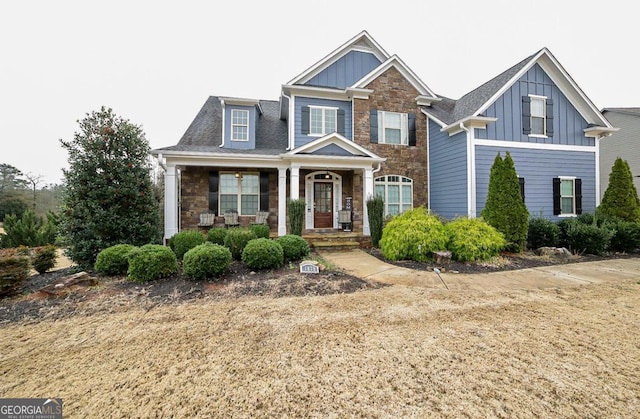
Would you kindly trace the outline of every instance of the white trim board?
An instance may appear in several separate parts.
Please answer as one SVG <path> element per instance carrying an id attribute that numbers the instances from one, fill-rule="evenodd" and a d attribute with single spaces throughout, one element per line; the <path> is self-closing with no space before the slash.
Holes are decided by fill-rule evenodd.
<path id="1" fill-rule="evenodd" d="M 490 140 L 474 139 L 474 145 L 483 146 L 507 148 L 516 148 L 531 149 L 544 150 L 567 151 L 575 151 L 596 153 L 597 149 L 593 146 L 562 145 L 558 144 L 550 144 L 530 143 L 511 141 Z"/>

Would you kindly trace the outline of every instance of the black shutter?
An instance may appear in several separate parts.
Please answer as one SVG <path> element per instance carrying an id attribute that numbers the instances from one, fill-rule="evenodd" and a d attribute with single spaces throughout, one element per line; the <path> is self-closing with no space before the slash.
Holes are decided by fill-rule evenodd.
<path id="1" fill-rule="evenodd" d="M 308 106 L 303 106 L 301 109 L 301 133 L 304 134 L 309 134 L 310 132 L 310 110 Z"/>
<path id="2" fill-rule="evenodd" d="M 553 112 L 553 100 L 551 99 L 546 99 L 546 135 L 549 137 L 553 137 L 554 132 L 553 121 L 554 123 Z"/>
<path id="3" fill-rule="evenodd" d="M 260 172 L 260 194 L 259 211 L 269 211 L 269 172 Z"/>
<path id="4" fill-rule="evenodd" d="M 219 176 L 218 171 L 209 171 L 209 209 L 217 213 L 218 209 L 218 198 Z"/>
<path id="5" fill-rule="evenodd" d="M 578 215 L 582 214 L 582 183 L 581 179 L 575 179 L 574 184 L 575 203 L 575 207 L 576 213 Z"/>
<path id="6" fill-rule="evenodd" d="M 519 184 L 521 197 L 523 202 L 525 202 L 525 178 L 523 177 L 519 177 L 518 180 L 519 180 Z"/>
<path id="7" fill-rule="evenodd" d="M 531 134 L 531 109 L 530 111 L 531 100 L 529 96 L 522 96 L 522 120 L 523 134 L 527 135 Z"/>
<path id="8" fill-rule="evenodd" d="M 409 113 L 408 116 L 408 145 L 411 146 L 416 146 L 416 115 L 413 113 Z"/>
<path id="9" fill-rule="evenodd" d="M 561 204 L 560 183 L 561 183 L 560 178 L 553 178 L 553 214 L 558 216 L 561 212 Z"/>
<path id="10" fill-rule="evenodd" d="M 345 110 L 343 109 L 338 109 L 337 112 L 337 132 L 341 135 L 345 136 Z"/>
<path id="11" fill-rule="evenodd" d="M 370 142 L 373 143 L 378 143 L 378 115 L 377 110 L 370 110 Z"/>

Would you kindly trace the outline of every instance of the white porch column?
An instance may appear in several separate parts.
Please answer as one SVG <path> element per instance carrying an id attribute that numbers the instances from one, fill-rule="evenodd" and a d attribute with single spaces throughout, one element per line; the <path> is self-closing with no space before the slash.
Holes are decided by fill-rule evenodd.
<path id="1" fill-rule="evenodd" d="M 364 168 L 363 189 L 363 196 L 362 200 L 363 206 L 363 235 L 370 236 L 370 229 L 368 217 L 368 212 L 366 203 L 368 198 L 373 195 L 374 191 L 373 176 L 373 168 Z"/>
<path id="2" fill-rule="evenodd" d="M 293 201 L 293 199 L 299 199 L 299 174 L 300 166 L 296 165 L 292 165 L 290 175 L 290 197 Z"/>
<path id="3" fill-rule="evenodd" d="M 175 165 L 167 164 L 166 168 L 165 179 L 164 204 L 164 242 L 166 243 L 172 236 L 178 232 L 178 208 L 177 185 L 177 170 Z"/>
<path id="4" fill-rule="evenodd" d="M 279 168 L 278 171 L 278 236 L 286 235 L 286 176 L 287 168 Z"/>

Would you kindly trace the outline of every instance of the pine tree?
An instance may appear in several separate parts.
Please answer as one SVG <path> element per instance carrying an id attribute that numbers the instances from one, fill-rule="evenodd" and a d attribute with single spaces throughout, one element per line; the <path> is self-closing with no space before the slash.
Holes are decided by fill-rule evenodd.
<path id="1" fill-rule="evenodd" d="M 495 159 L 491 169 L 486 203 L 481 215 L 488 223 L 504 234 L 507 243 L 507 249 L 514 251 L 521 251 L 525 248 L 527 235 L 529 214 L 520 192 L 519 182 L 514 163 L 508 151 L 503 161 L 499 152 Z"/>
<path id="2" fill-rule="evenodd" d="M 61 218 L 61 229 L 67 243 L 67 253 L 80 267 L 91 268 L 99 251 L 116 244 L 125 243 L 139 246 L 151 243 L 158 243 L 160 239 L 159 208 L 153 194 L 148 157 L 150 148 L 141 128 L 115 115 L 112 110 L 103 108 L 98 112 L 92 112 L 79 122 L 80 129 L 71 141 L 60 140 L 62 145 L 69 153 L 69 169 L 63 171 L 66 183 Z"/>
<path id="3" fill-rule="evenodd" d="M 633 177 L 628 162 L 619 157 L 615 161 L 609 176 L 609 184 L 607 189 L 604 194 L 602 201 L 598 209 L 598 214 L 605 216 L 613 216 L 618 217 L 626 221 L 640 222 L 640 202 L 637 191 L 633 182 Z"/>

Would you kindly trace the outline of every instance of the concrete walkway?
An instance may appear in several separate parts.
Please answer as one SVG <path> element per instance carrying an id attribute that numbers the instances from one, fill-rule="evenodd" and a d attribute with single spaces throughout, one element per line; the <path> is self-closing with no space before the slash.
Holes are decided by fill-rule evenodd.
<path id="1" fill-rule="evenodd" d="M 422 271 L 399 267 L 384 262 L 361 250 L 339 252 L 329 252 L 321 251 L 320 254 L 324 259 L 345 272 L 360 278 L 390 284 L 439 289 L 460 290 L 478 290 L 482 291 L 497 290 L 528 289 L 558 288 L 628 279 L 640 281 L 640 258 L 622 259 L 567 264 L 482 274 L 458 274 L 447 272 L 439 274 L 433 271 Z"/>

